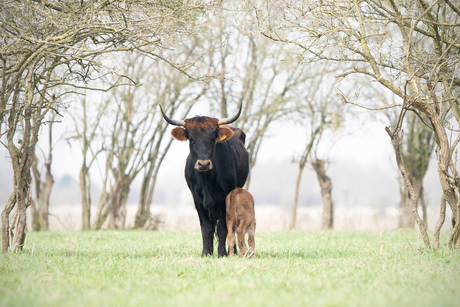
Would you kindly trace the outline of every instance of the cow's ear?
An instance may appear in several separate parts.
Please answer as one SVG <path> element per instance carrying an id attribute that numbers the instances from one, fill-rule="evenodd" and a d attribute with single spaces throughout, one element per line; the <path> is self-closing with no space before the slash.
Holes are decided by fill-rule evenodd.
<path id="1" fill-rule="evenodd" d="M 186 130 L 180 127 L 176 127 L 171 131 L 171 135 L 177 140 L 182 141 L 187 141 Z"/>
<path id="2" fill-rule="evenodd" d="M 225 126 L 220 126 L 218 130 L 218 135 L 217 142 L 223 142 L 233 137 L 233 131 L 229 128 Z"/>

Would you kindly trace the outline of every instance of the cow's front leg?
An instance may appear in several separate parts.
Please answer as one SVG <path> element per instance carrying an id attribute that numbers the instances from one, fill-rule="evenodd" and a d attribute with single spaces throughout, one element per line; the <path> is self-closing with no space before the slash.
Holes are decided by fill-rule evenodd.
<path id="1" fill-rule="evenodd" d="M 228 232 L 226 224 L 226 213 L 225 211 L 221 211 L 219 217 L 219 219 L 217 225 L 218 246 L 218 256 L 220 257 L 227 256 L 226 244 L 226 240 Z"/>
<path id="2" fill-rule="evenodd" d="M 211 256 L 213 253 L 213 242 L 214 232 L 215 226 L 212 226 L 211 223 L 203 223 L 201 226 L 201 231 L 202 235 L 203 245 L 202 257 L 207 256 Z"/>
<path id="3" fill-rule="evenodd" d="M 211 256 L 213 253 L 213 241 L 216 224 L 211 221 L 209 217 L 208 211 L 204 208 L 203 204 L 203 200 L 197 192 L 194 196 L 195 205 L 199 218 L 201 228 L 203 247 L 202 253 L 201 257 L 207 256 Z"/>

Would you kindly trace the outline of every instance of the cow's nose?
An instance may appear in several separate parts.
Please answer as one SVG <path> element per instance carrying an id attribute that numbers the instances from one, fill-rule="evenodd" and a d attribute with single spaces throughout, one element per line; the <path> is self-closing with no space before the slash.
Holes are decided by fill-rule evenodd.
<path id="1" fill-rule="evenodd" d="M 210 163 L 210 161 L 208 160 L 204 161 L 198 161 L 200 167 L 209 167 Z"/>
<path id="2" fill-rule="evenodd" d="M 200 171 L 206 171 L 212 169 L 212 164 L 210 160 L 197 160 L 195 167 L 195 169 L 199 170 Z"/>

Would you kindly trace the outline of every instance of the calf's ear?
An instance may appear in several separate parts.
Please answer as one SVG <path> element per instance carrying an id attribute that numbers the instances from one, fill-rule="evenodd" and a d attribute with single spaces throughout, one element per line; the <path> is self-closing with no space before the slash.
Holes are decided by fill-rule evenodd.
<path id="1" fill-rule="evenodd" d="M 220 126 L 218 130 L 218 137 L 216 142 L 223 142 L 233 137 L 233 131 L 229 128 L 225 126 Z"/>
<path id="2" fill-rule="evenodd" d="M 171 135 L 177 140 L 182 141 L 187 141 L 186 130 L 180 127 L 176 127 L 171 131 Z"/>

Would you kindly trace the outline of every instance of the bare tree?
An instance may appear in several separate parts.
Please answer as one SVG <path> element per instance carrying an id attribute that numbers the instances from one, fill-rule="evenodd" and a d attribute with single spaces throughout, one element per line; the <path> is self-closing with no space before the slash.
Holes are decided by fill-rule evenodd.
<path id="1" fill-rule="evenodd" d="M 299 167 L 296 182 L 293 206 L 292 211 L 291 219 L 289 228 L 294 230 L 296 226 L 297 212 L 300 187 L 301 180 L 304 169 L 307 164 L 309 158 L 314 144 L 321 135 L 323 131 L 325 123 L 325 120 L 323 116 L 318 125 L 315 129 L 311 131 L 308 142 L 304 150 L 299 159 L 298 164 Z M 312 125 L 314 120 L 312 116 Z"/>
<path id="2" fill-rule="evenodd" d="M 162 62 L 152 62 L 150 68 L 143 75 L 144 77 L 143 82 L 148 91 L 145 95 L 148 102 L 154 107 L 151 111 L 155 129 L 151 132 L 149 141 L 143 159 L 143 164 L 142 183 L 139 198 L 138 208 L 134 223 L 134 227 L 138 228 L 146 226 L 146 222 L 152 218 L 150 210 L 153 200 L 154 191 L 160 167 L 172 143 L 173 139 L 169 137 L 165 138 L 168 125 L 162 118 L 161 114 L 159 114 L 157 105 L 160 104 L 164 107 L 168 114 L 178 114 L 178 118 L 186 118 L 190 111 L 197 101 L 204 96 L 209 87 L 209 82 L 202 81 L 197 82 L 189 78 Z M 201 71 L 201 75 L 210 75 L 210 67 L 204 67 L 201 63 L 197 63 L 195 67 Z M 201 48 L 197 42 L 190 48 Z M 191 54 L 189 50 L 184 54 Z"/>
<path id="3" fill-rule="evenodd" d="M 185 34 L 196 29 L 198 15 L 208 7 L 214 6 L 213 2 L 195 1 L 171 3 L 162 1 L 63 1 L 57 2 L 47 1 L 22 0 L 18 1 L 3 1 L 0 5 L 0 35 L 2 39 L 0 50 L 1 75 L 0 94 L 0 116 L 2 144 L 7 148 L 11 157 L 14 174 L 14 190 L 2 214 L 2 252 L 19 251 L 25 242 L 26 209 L 30 203 L 29 196 L 31 178 L 30 171 L 35 153 L 35 145 L 38 140 L 38 133 L 47 113 L 51 110 L 57 111 L 57 104 L 67 92 L 56 89 L 62 85 L 71 85 L 75 87 L 89 87 L 88 82 L 106 73 L 113 73 L 114 69 L 105 66 L 101 61 L 101 55 L 111 52 L 133 50 L 167 61 L 167 44 L 178 36 L 185 38 Z M 189 63 L 170 64 L 186 73 Z M 14 220 L 10 225 L 9 215 L 15 206 L 17 210 Z"/>
<path id="4" fill-rule="evenodd" d="M 244 11 L 224 11 L 220 13 L 225 22 L 218 20 L 213 25 L 213 35 L 208 44 L 218 49 L 208 60 L 209 65 L 214 68 L 214 75 L 220 77 L 213 80 L 207 95 L 210 100 L 218 102 L 214 105 L 215 111 L 222 117 L 228 116 L 230 108 L 235 108 L 242 103 L 244 109 L 235 125 L 246 133 L 246 147 L 249 153 L 250 169 L 256 163 L 258 153 L 264 139 L 268 135 L 271 124 L 285 116 L 295 109 L 295 93 L 304 90 L 303 83 L 308 76 L 305 72 L 306 68 L 299 66 L 297 61 L 292 59 L 289 49 L 264 37 L 254 34 L 250 24 L 247 24 L 248 12 Z M 245 186 L 248 187 L 250 176 Z"/>
<path id="5" fill-rule="evenodd" d="M 324 145 L 323 134 L 328 133 L 337 132 L 343 124 L 344 116 L 344 107 L 336 97 L 334 87 L 329 84 L 333 84 L 328 76 L 328 72 L 325 66 L 319 66 L 316 74 L 312 71 L 309 72 L 310 78 L 303 84 L 308 90 L 303 93 L 299 93 L 298 98 L 297 115 L 301 124 L 306 131 L 307 136 L 304 149 L 298 160 L 298 164 L 299 168 L 297 176 L 292 213 L 290 224 L 290 229 L 295 229 L 297 214 L 298 201 L 302 174 L 307 163 L 310 162 L 317 175 L 323 201 L 323 218 L 322 229 L 331 229 L 333 225 L 332 181 L 326 174 L 325 161 L 318 158 L 320 145 Z"/>
<path id="6" fill-rule="evenodd" d="M 97 98 L 93 98 L 86 90 L 76 97 L 77 102 L 73 103 L 71 108 L 66 110 L 66 116 L 70 117 L 74 123 L 73 128 L 70 128 L 69 134 L 67 141 L 71 146 L 74 141 L 80 146 L 82 157 L 82 163 L 80 169 L 79 178 L 78 182 L 80 189 L 82 208 L 82 230 L 87 230 L 91 228 L 91 208 L 92 204 L 91 193 L 92 182 L 90 174 L 90 170 L 99 155 L 103 150 L 102 143 L 101 145 L 99 131 L 102 118 L 108 107 L 108 101 L 96 102 Z M 102 189 L 99 201 L 103 203 L 107 202 L 107 191 Z M 102 213 L 99 211 L 98 216 Z"/>
<path id="7" fill-rule="evenodd" d="M 442 204 L 446 198 L 453 213 L 451 235 L 449 239 L 449 246 L 457 249 L 460 245 L 460 219 L 459 178 L 457 173 L 455 152 L 460 139 L 457 132 L 453 140 L 448 137 L 453 132 L 451 124 L 459 125 L 460 117 L 458 88 L 460 84 L 458 76 L 459 51 L 460 47 L 458 23 L 460 12 L 456 6 L 449 0 L 436 1 L 430 4 L 425 0 L 413 0 L 404 2 L 367 0 L 363 1 L 308 1 L 298 5 L 288 0 L 280 0 L 266 6 L 253 5 L 257 15 L 256 20 L 262 33 L 274 40 L 294 45 L 299 48 L 307 61 L 322 61 L 346 63 L 351 68 L 338 76 L 339 81 L 352 75 L 370 78 L 401 99 L 400 114 L 395 126 L 387 129 L 395 148 L 398 166 L 411 196 L 412 212 L 427 247 L 431 246 L 425 227 L 416 209 L 417 196 L 402 163 L 400 145 L 403 121 L 408 111 L 421 115 L 423 113 L 428 119 L 427 123 L 435 134 L 439 178 L 443 191 Z M 375 110 L 392 106 L 374 106 Z M 348 97 L 343 97 L 347 102 L 352 100 Z M 435 237 L 435 248 L 439 244 Z M 443 215 L 441 210 L 440 221 Z M 435 236 L 440 237 L 436 231 Z"/>
<path id="8" fill-rule="evenodd" d="M 162 61 L 153 60 L 135 53 L 123 55 L 122 68 L 122 73 L 130 76 L 135 83 L 143 85 L 138 87 L 126 86 L 121 86 L 112 90 L 106 99 L 108 107 L 102 117 L 104 122 L 100 124 L 100 133 L 103 137 L 103 149 L 106 165 L 103 192 L 108 190 L 112 192 L 103 194 L 105 201 L 99 201 L 103 205 L 98 209 L 95 228 L 100 228 L 107 217 L 108 227 L 114 229 L 124 229 L 126 222 L 126 206 L 131 184 L 138 175 L 142 174 L 142 182 L 138 208 L 134 223 L 135 228 L 143 227 L 145 223 L 150 217 L 150 207 L 153 200 L 153 193 L 159 168 L 172 142 L 172 138 L 164 138 L 168 125 L 163 121 L 158 107 L 160 103 L 172 114 L 182 113 L 178 116 L 185 117 L 198 99 L 205 94 L 208 82 L 199 82 L 186 76 L 181 72 Z M 180 53 L 181 58 L 186 54 L 194 54 L 189 48 L 188 52 Z M 202 75 L 206 75 L 207 71 L 202 71 Z"/>

